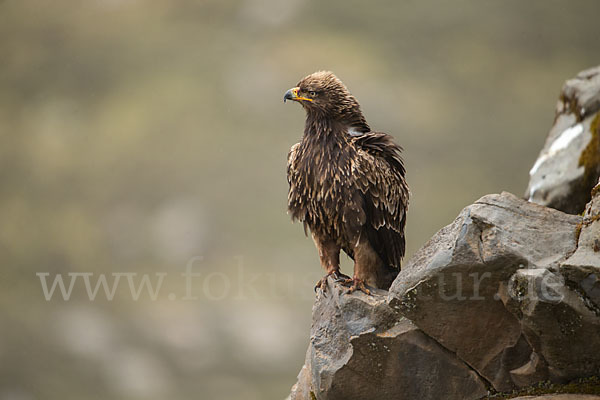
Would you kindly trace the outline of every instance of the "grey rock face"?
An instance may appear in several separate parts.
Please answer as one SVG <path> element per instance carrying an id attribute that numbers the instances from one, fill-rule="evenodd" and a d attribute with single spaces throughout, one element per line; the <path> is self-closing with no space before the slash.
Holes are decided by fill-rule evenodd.
<path id="1" fill-rule="evenodd" d="M 593 191 L 595 195 L 591 202 L 587 205 L 582 222 L 578 229 L 578 247 L 574 254 L 561 264 L 561 272 L 567 279 L 569 284 L 590 302 L 591 302 L 596 309 L 600 310 L 600 181 Z"/>
<path id="2" fill-rule="evenodd" d="M 580 213 L 590 198 L 590 190 L 600 175 L 600 66 L 580 72 L 574 79 L 566 81 L 557 105 L 555 121 L 542 150 L 530 172 L 530 180 L 525 196 L 531 201 L 566 212 L 574 214 Z"/>
<path id="3" fill-rule="evenodd" d="M 406 265 L 390 289 L 390 304 L 436 340 L 474 368 L 500 392 L 528 384 L 530 380 L 538 379 L 543 362 L 533 371 L 523 368 L 531 363 L 534 346 L 524 333 L 518 315 L 503 303 L 512 296 L 509 291 L 516 272 L 522 270 L 527 274 L 536 271 L 558 270 L 560 263 L 576 250 L 575 231 L 580 218 L 521 200 L 509 193 L 484 197 L 465 209 L 453 223 L 436 234 Z M 516 369 L 516 377 L 510 375 Z"/>
<path id="4" fill-rule="evenodd" d="M 525 384 L 532 384 L 541 379 L 562 382 L 581 377 L 597 375 L 600 370 L 600 317 L 581 295 L 567 286 L 563 277 L 546 270 L 534 270 L 532 271 L 518 271 L 515 280 L 515 291 L 530 289 L 534 292 L 521 298 L 515 296 L 507 299 L 507 306 L 519 319 L 523 334 L 540 361 L 536 365 L 528 364 L 535 377 Z"/>
<path id="5" fill-rule="evenodd" d="M 465 209 L 453 223 L 436 234 L 403 269 L 390 290 L 390 305 L 410 319 L 422 330 L 471 366 L 498 391 L 505 391 L 547 380 L 562 382 L 579 377 L 597 375 L 600 371 L 600 312 L 595 301 L 600 285 L 597 278 L 600 253 L 593 250 L 600 222 L 584 223 L 577 243 L 577 233 L 582 222 L 582 218 L 520 200 L 509 193 L 484 197 Z M 587 206 L 592 221 L 598 197 Z M 561 274 L 568 270 L 567 279 Z"/>
<path id="6" fill-rule="evenodd" d="M 370 297 L 358 292 L 351 295 L 342 294 L 342 288 L 330 282 L 327 298 L 319 294 L 313 310 L 313 323 L 306 362 L 299 375 L 297 384 L 292 388 L 291 400 L 308 399 L 407 399 L 478 399 L 487 393 L 485 384 L 471 368 L 420 330 L 410 321 L 396 314 L 386 303 L 386 291 L 379 291 Z"/>

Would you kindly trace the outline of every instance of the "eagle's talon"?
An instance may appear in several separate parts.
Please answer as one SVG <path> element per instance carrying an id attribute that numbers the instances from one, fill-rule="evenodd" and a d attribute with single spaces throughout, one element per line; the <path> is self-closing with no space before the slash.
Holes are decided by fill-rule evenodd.
<path id="1" fill-rule="evenodd" d="M 342 273 L 338 270 L 333 271 L 328 273 L 321 279 L 317 282 L 314 288 L 316 294 L 317 289 L 321 289 L 322 293 L 326 296 L 327 286 L 327 279 L 331 276 L 336 283 L 340 282 L 344 282 L 350 278 L 350 277 Z"/>
<path id="2" fill-rule="evenodd" d="M 344 282 L 348 279 L 350 279 L 350 277 L 338 271 L 336 271 L 331 274 L 331 275 L 334 279 L 334 282 L 338 283 L 343 282 Z"/>
<path id="3" fill-rule="evenodd" d="M 318 281 L 317 282 L 314 287 L 315 294 L 317 291 L 320 288 L 324 296 L 326 296 L 325 294 L 327 286 L 327 282 L 326 282 L 328 275 L 326 275 L 326 276 Z"/>
<path id="4" fill-rule="evenodd" d="M 327 286 L 327 281 L 328 277 L 332 274 L 327 274 L 315 284 L 314 290 L 316 294 L 318 289 L 322 289 L 321 290 L 324 296 L 326 296 Z"/>
<path id="5" fill-rule="evenodd" d="M 346 292 L 348 294 L 350 294 L 357 290 L 359 290 L 368 295 L 372 295 L 372 293 L 366 286 L 363 279 L 358 278 L 350 278 L 341 283 L 345 286 L 350 286 Z"/>

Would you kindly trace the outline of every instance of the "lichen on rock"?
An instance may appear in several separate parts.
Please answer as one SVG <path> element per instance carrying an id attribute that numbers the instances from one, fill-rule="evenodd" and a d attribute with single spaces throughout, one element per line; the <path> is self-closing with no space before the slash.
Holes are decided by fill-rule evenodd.
<path id="1" fill-rule="evenodd" d="M 600 135 L 599 131 L 600 109 L 600 66 L 580 72 L 575 78 L 566 81 L 557 105 L 555 119 L 544 146 L 530 171 L 530 180 L 525 196 L 531 201 L 569 213 L 576 214 L 581 213 L 587 202 L 591 199 L 590 191 L 600 176 Z"/>

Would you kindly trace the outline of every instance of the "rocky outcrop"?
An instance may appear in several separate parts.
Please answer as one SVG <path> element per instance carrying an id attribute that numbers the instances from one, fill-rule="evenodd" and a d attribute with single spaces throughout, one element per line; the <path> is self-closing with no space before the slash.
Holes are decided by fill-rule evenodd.
<path id="1" fill-rule="evenodd" d="M 600 374 L 600 314 L 598 306 L 600 253 L 595 250 L 600 226 L 600 184 L 596 196 L 588 205 L 585 217 L 576 216 L 524 201 L 508 193 L 485 196 L 462 211 L 453 223 L 439 231 L 405 266 L 388 292 L 377 290 L 373 296 L 356 293 L 349 295 L 337 284 L 329 282 L 327 296 L 319 293 L 313 309 L 313 324 L 305 364 L 292 391 L 291 399 L 479 399 L 489 390 L 502 392 L 525 387 L 542 381 L 565 382 L 571 379 Z"/>
<path id="2" fill-rule="evenodd" d="M 590 191 L 600 175 L 600 66 L 580 72 L 574 79 L 567 81 L 563 87 L 557 106 L 554 124 L 550 131 L 544 147 L 530 171 L 530 180 L 525 196 L 531 201 L 569 213 L 576 214 L 580 213 L 590 199 Z"/>
<path id="3" fill-rule="evenodd" d="M 424 333 L 409 320 L 396 313 L 387 303 L 387 291 L 377 291 L 372 297 L 361 293 L 346 295 L 344 289 L 330 281 L 326 296 L 320 294 L 315 302 L 309 349 L 297 384 L 293 387 L 291 399 L 450 399 L 478 399 L 487 393 L 485 382 L 463 361 Z"/>
<path id="4" fill-rule="evenodd" d="M 474 368 L 498 391 L 506 391 L 545 380 L 562 381 L 600 373 L 600 314 L 581 286 L 569 287 L 560 271 L 568 266 L 575 281 L 589 290 L 597 290 L 598 283 L 589 266 L 570 261 L 579 259 L 600 261 L 600 254 L 576 256 L 578 249 L 577 234 L 582 222 L 581 218 L 523 201 L 509 194 L 486 196 L 464 210 L 453 224 L 439 232 L 408 264 L 390 290 L 390 304 L 427 333 Z M 584 227 L 591 230 L 596 226 Z"/>
<path id="5" fill-rule="evenodd" d="M 535 296 L 533 284 L 541 281 L 545 284 L 542 301 L 553 301 L 552 276 L 561 264 L 576 248 L 575 233 L 581 218 L 521 200 L 509 193 L 484 197 L 465 209 L 453 223 L 436 234 L 407 264 L 390 290 L 390 304 L 427 333 L 474 368 L 498 391 L 507 391 L 548 375 L 540 373 L 544 363 L 535 356 L 535 346 L 522 329 L 519 312 L 512 303 L 526 297 L 528 301 Z M 536 368 L 525 370 L 537 360 Z"/>
<path id="6" fill-rule="evenodd" d="M 514 314 L 520 316 L 520 322 L 527 340 L 533 344 L 534 349 L 540 360 L 547 365 L 547 375 L 543 378 L 555 381 L 563 381 L 575 378 L 600 374 L 600 309 L 598 300 L 600 300 L 600 248 L 594 251 L 595 244 L 600 237 L 600 206 L 600 196 L 596 196 L 586 207 L 586 216 L 577 225 L 575 232 L 577 243 L 577 250 L 561 263 L 558 271 L 534 271 L 529 275 L 517 274 L 515 281 L 516 290 L 522 290 L 523 285 L 528 285 L 533 294 L 523 299 L 512 298 L 507 301 L 507 308 L 512 309 Z M 550 298 L 545 301 L 539 294 L 544 290 L 545 285 Z M 532 363 L 526 365 L 533 371 Z M 535 378 L 532 383 L 537 382 L 540 378 Z M 539 371 L 544 367 L 537 367 Z"/>
<path id="7" fill-rule="evenodd" d="M 579 183 L 574 185 L 566 166 L 573 166 L 573 159 L 565 164 L 569 154 L 579 160 L 589 147 L 584 142 L 586 129 L 600 129 L 600 67 L 583 73 L 565 85 L 555 132 L 547 144 L 546 159 L 538 160 L 532 178 L 544 184 L 530 184 L 532 203 L 508 193 L 486 195 L 463 210 L 453 223 L 440 230 L 405 264 L 388 292 L 378 289 L 372 297 L 361 293 L 346 294 L 342 287 L 329 280 L 326 295 L 319 293 L 314 306 L 310 342 L 305 362 L 290 396 L 292 400 L 371 399 L 478 399 L 497 392 L 539 393 L 529 390 L 542 382 L 559 384 L 582 378 L 600 376 L 600 182 L 584 196 L 582 183 L 589 165 L 579 171 Z M 561 136 L 580 123 L 584 133 L 568 133 L 568 141 Z M 569 143 L 557 151 L 551 151 L 557 140 Z M 557 168 L 556 175 L 537 176 L 537 171 L 552 171 Z M 583 215 L 573 215 L 556 209 L 573 212 L 581 207 Z M 586 146 L 579 155 L 570 146 Z M 533 398 L 578 398 L 554 396 Z M 592 201 L 579 205 L 586 198 Z"/>

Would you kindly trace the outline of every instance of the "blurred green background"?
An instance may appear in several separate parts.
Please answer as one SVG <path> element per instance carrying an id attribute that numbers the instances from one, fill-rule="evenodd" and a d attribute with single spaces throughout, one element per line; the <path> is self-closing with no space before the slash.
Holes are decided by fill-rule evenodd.
<path id="1" fill-rule="evenodd" d="M 600 62 L 600 2 L 593 0 L 344 1 L 282 0 L 191 1 L 139 0 L 50 1 L 0 0 L 0 282 L 0 400 L 59 399 L 284 399 L 302 364 L 309 334 L 314 282 L 322 275 L 313 243 L 286 215 L 286 154 L 302 134 L 304 114 L 299 106 L 282 103 L 283 92 L 307 74 L 320 69 L 332 69 L 359 99 L 372 128 L 391 133 L 404 148 L 412 197 L 407 230 L 409 256 L 463 208 L 484 194 L 505 190 L 521 195 L 525 189 L 529 170 L 545 140 L 563 80 Z M 123 277 L 112 301 L 101 293 L 91 302 L 86 292 L 82 273 L 94 282 L 103 274 L 112 283 L 117 273 L 147 274 L 153 283 L 166 275 L 155 300 L 144 291 L 136 301 Z M 47 302 L 37 273 L 46 273 L 49 286 L 56 275 L 79 273 L 68 301 L 57 293 Z M 181 275 L 189 262 L 197 274 L 190 289 Z M 346 260 L 343 267 L 348 274 L 352 265 Z"/>

